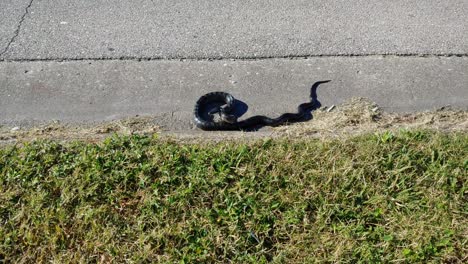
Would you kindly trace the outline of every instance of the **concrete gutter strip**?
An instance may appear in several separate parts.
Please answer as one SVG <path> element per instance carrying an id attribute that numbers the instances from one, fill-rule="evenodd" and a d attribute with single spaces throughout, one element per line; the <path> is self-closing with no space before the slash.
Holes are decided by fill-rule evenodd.
<path id="1" fill-rule="evenodd" d="M 468 105 L 468 57 L 391 57 L 373 56 L 369 57 L 328 57 L 291 60 L 287 59 L 273 59 L 249 61 L 218 60 L 214 61 L 100 61 L 48 62 L 0 62 L 0 124 L 20 124 L 58 120 L 66 122 L 88 122 L 103 121 L 138 115 L 151 115 L 164 127 L 174 130 L 185 130 L 194 127 L 191 121 L 193 106 L 198 97 L 207 92 L 219 90 L 229 92 L 249 106 L 247 115 L 262 114 L 274 116 L 284 112 L 295 111 L 298 104 L 308 101 L 309 89 L 314 82 L 321 80 L 332 80 L 320 86 L 317 91 L 318 99 L 323 106 L 338 105 L 351 97 L 367 97 L 388 111 L 411 111 L 428 110 L 448 105 L 465 109 Z"/>

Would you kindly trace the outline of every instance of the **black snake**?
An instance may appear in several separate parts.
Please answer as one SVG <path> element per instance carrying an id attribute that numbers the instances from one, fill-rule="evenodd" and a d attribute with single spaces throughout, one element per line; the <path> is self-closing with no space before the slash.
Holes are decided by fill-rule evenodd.
<path id="1" fill-rule="evenodd" d="M 302 121 L 313 107 L 314 109 L 316 102 L 314 94 L 316 89 L 321 84 L 329 81 L 321 81 L 316 83 L 312 86 L 311 91 L 310 102 L 299 104 L 297 113 L 285 113 L 276 118 L 271 118 L 261 115 L 251 117 L 244 120 L 238 121 L 235 112 L 235 99 L 231 94 L 224 92 L 212 92 L 204 95 L 199 98 L 195 105 L 194 114 L 194 120 L 197 127 L 203 130 L 248 130 L 254 127 L 265 126 L 278 126 L 287 123 Z M 208 106 L 214 103 L 219 105 L 212 110 L 208 110 Z M 219 114 L 219 120 L 215 120 L 214 115 Z M 205 112 L 208 116 L 206 117 Z"/>

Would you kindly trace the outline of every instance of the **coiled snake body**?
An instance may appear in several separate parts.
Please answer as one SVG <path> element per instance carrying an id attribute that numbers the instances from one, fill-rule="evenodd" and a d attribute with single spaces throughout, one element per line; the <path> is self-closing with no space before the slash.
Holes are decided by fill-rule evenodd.
<path id="1" fill-rule="evenodd" d="M 261 115 L 251 117 L 244 120 L 238 121 L 235 112 L 235 99 L 231 94 L 224 92 L 212 92 L 201 96 L 195 105 L 194 114 L 194 120 L 197 127 L 203 130 L 246 130 L 260 126 L 278 126 L 286 123 L 297 122 L 305 118 L 308 113 L 314 106 L 316 102 L 314 94 L 316 89 L 319 84 L 324 83 L 329 81 L 321 81 L 314 84 L 311 89 L 311 98 L 310 102 L 300 104 L 297 109 L 298 113 L 285 113 L 276 118 L 271 118 Z M 211 110 L 207 109 L 209 104 L 213 104 L 214 103 L 220 105 Z M 214 120 L 214 114 L 219 114 L 219 121 Z M 205 115 L 206 112 L 208 116 Z"/>

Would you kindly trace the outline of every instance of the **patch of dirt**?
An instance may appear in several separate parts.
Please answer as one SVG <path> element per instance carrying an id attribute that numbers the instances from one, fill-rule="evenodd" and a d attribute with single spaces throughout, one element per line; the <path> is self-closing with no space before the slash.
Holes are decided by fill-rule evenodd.
<path id="1" fill-rule="evenodd" d="M 410 113 L 388 113 L 381 110 L 378 105 L 365 98 L 353 98 L 341 105 L 333 108 L 323 108 L 313 113 L 313 119 L 308 122 L 293 124 L 286 126 L 275 128 L 276 131 L 292 136 L 307 136 L 311 135 L 326 136 L 336 136 L 351 135 L 388 130 L 411 129 L 427 129 L 436 130 L 444 132 L 468 132 L 468 111 L 454 110 L 447 107 L 434 111 Z"/>
<path id="2" fill-rule="evenodd" d="M 160 127 L 154 123 L 154 118 L 150 117 L 135 117 L 125 119 L 94 124 L 64 124 L 55 121 L 48 124 L 27 128 L 13 127 L 0 127 L 0 142 L 4 143 L 22 141 L 28 141 L 40 139 L 51 139 L 64 141 L 79 140 L 93 142 L 99 141 L 113 134 L 129 135 L 134 134 L 153 134 L 160 131 Z"/>
<path id="3" fill-rule="evenodd" d="M 57 122 L 29 128 L 9 127 L 0 127 L 0 144 L 8 144 L 39 139 L 51 139 L 65 141 L 78 140 L 92 142 L 97 142 L 113 134 L 129 135 L 134 134 L 153 134 L 158 133 L 162 137 L 180 141 L 196 142 L 209 140 L 214 142 L 224 140 L 248 140 L 261 138 L 292 137 L 340 137 L 387 130 L 412 129 L 428 129 L 446 132 L 468 132 L 468 111 L 456 110 L 445 108 L 435 111 L 411 113 L 388 113 L 383 111 L 374 103 L 364 98 L 353 98 L 343 104 L 335 107 L 322 108 L 313 112 L 313 119 L 307 122 L 292 124 L 274 128 L 266 128 L 256 132 L 207 132 L 199 130 L 193 130 L 177 132 L 173 131 L 165 131 L 155 123 L 155 117 L 137 117 L 102 123 L 81 125 L 73 124 L 62 124 Z"/>

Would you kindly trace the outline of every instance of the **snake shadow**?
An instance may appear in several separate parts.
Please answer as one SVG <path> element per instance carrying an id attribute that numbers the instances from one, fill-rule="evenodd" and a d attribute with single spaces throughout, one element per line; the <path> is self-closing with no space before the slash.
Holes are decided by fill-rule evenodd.
<path id="1" fill-rule="evenodd" d="M 327 80 L 323 81 L 318 81 L 313 84 L 310 89 L 310 101 L 311 105 L 304 114 L 302 118 L 297 120 L 286 123 L 289 124 L 310 121 L 313 117 L 312 112 L 320 108 L 322 105 L 317 96 L 317 90 L 320 85 L 326 83 L 330 82 L 332 80 Z M 234 114 L 238 119 L 244 115 L 248 110 L 248 105 L 244 102 L 235 98 L 234 105 L 234 110 L 235 108 Z M 257 131 L 267 125 L 255 125 L 242 131 L 251 132 Z"/>

